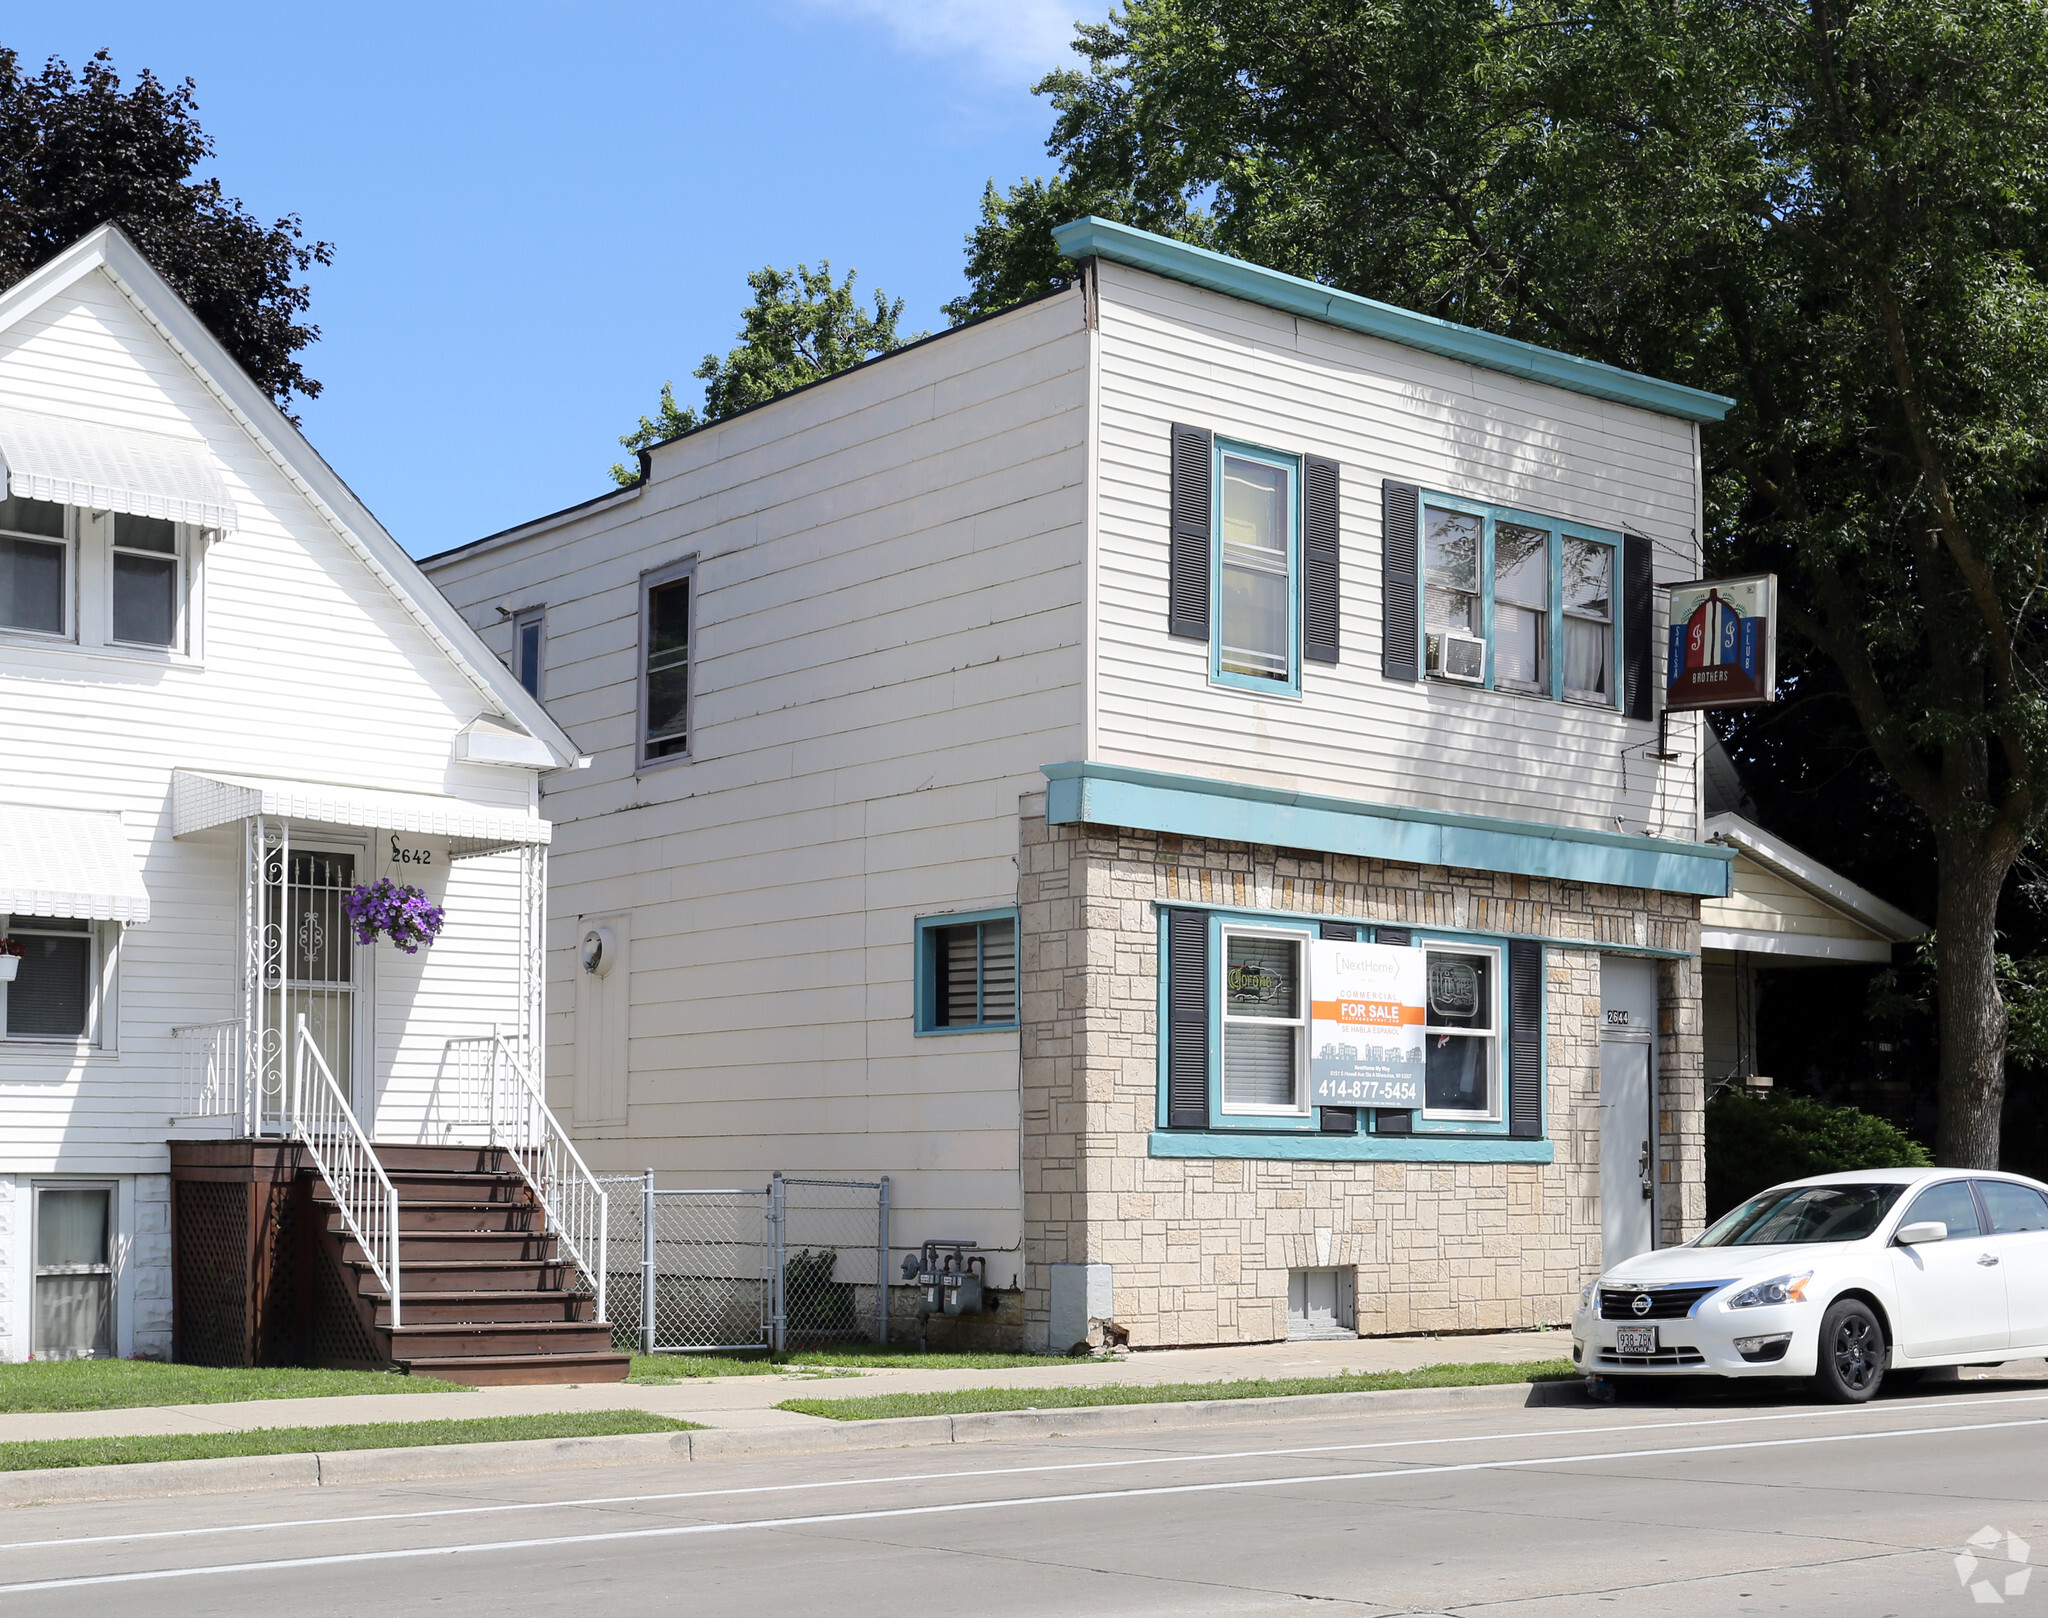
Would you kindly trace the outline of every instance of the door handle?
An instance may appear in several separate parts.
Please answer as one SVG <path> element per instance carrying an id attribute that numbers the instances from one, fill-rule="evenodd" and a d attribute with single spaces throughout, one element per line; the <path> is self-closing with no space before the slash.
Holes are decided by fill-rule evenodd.
<path id="1" fill-rule="evenodd" d="M 1638 1169 L 1643 1199 L 1648 1200 L 1654 1195 L 1650 1173 L 1650 1142 L 1646 1139 L 1642 1143 L 1639 1159 Z"/>
<path id="2" fill-rule="evenodd" d="M 2001 1261 L 1996 1255 L 1985 1253 L 1980 1254 L 1976 1262 L 1981 1266 L 1997 1266 Z"/>

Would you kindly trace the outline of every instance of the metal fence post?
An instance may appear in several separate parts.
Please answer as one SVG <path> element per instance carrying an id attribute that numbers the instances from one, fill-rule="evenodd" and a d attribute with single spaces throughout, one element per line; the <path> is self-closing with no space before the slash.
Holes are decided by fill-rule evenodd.
<path id="1" fill-rule="evenodd" d="M 873 1338 L 877 1344 L 886 1345 L 888 1338 L 889 1314 L 889 1271 L 890 1177 L 884 1174 L 880 1179 L 878 1194 L 876 1315 Z"/>
<path id="2" fill-rule="evenodd" d="M 782 1171 L 773 1171 L 770 1188 L 770 1291 L 769 1345 L 772 1356 L 779 1357 L 787 1352 L 787 1304 L 785 1244 L 786 1192 Z"/>
<path id="3" fill-rule="evenodd" d="M 655 1352 L 656 1264 L 656 1207 L 653 1169 L 644 1170 L 642 1186 L 641 1325 L 642 1353 L 650 1356 Z"/>

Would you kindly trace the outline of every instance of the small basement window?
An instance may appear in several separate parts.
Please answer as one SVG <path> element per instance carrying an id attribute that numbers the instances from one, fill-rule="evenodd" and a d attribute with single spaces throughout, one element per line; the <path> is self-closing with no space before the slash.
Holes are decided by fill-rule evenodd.
<path id="1" fill-rule="evenodd" d="M 1014 910 L 971 915 L 920 918 L 917 923 L 917 1033 L 924 1034 L 1012 1028 L 1018 1024 L 1017 917 Z"/>
<path id="2" fill-rule="evenodd" d="M 113 1188 L 104 1186 L 46 1186 L 36 1187 L 33 1353 L 37 1359 L 108 1359 L 115 1355 L 113 1275 Z"/>

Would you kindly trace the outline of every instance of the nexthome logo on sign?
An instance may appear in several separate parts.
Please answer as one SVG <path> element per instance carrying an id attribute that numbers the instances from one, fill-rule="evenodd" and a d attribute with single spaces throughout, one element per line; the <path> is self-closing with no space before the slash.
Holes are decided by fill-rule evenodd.
<path id="1" fill-rule="evenodd" d="M 2016 1535 L 1988 1524 L 1967 1539 L 1965 1551 L 1954 1559 L 1959 1582 L 1978 1604 L 2002 1604 L 2025 1593 L 2031 1577 L 2030 1546 Z M 2002 1545 L 2004 1553 L 2002 1560 L 1986 1561 Z M 1998 1578 L 2000 1568 L 2011 1568 Z M 1981 1570 L 1989 1576 L 1976 1577 Z"/>

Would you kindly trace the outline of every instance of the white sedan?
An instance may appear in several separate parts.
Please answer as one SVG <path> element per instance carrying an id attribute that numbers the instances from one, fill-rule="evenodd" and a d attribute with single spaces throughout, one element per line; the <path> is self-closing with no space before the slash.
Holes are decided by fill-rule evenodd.
<path id="1" fill-rule="evenodd" d="M 1855 1403 L 1873 1397 L 1885 1375 L 2048 1355 L 2048 1186 L 2012 1174 L 1935 1168 L 1874 1170 L 1823 1175 L 1774 1187 L 1743 1203 L 1689 1243 L 1628 1258 L 1585 1287 L 1573 1321 L 1573 1359 L 1592 1377 L 1615 1380 L 1689 1375 L 1811 1377 L 1828 1398 Z"/>

